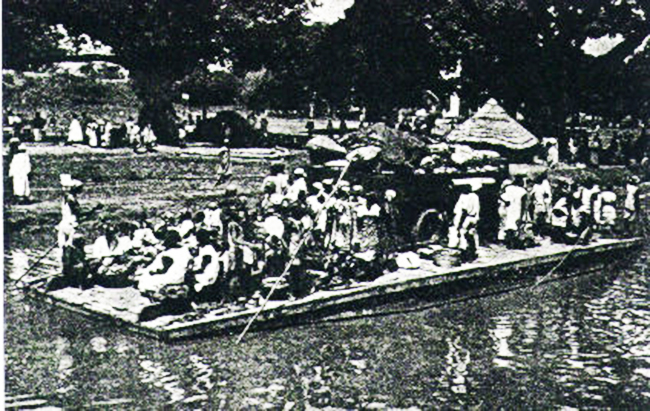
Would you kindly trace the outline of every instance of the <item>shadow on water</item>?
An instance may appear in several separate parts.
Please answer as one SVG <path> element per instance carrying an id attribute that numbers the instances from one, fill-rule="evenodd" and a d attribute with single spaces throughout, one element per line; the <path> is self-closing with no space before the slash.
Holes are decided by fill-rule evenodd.
<path id="1" fill-rule="evenodd" d="M 65 408 L 84 406 L 92 408 L 113 407 L 133 409 L 169 408 L 237 408 L 302 409 L 308 406 L 381 409 L 390 407 L 447 408 L 644 408 L 650 406 L 650 309 L 648 252 L 644 252 L 628 269 L 595 274 L 451 304 L 400 313 L 400 304 L 384 306 L 373 316 L 345 321 L 325 322 L 250 334 L 242 345 L 235 345 L 233 335 L 174 344 L 166 344 L 121 332 L 105 324 L 92 322 L 52 307 L 23 298 L 20 292 L 6 292 L 6 381 L 8 405 L 30 403 Z M 45 248 L 44 241 L 35 241 L 37 249 L 12 247 L 6 250 L 5 278 L 18 276 Z M 40 270 L 56 270 L 56 256 L 51 256 Z"/>

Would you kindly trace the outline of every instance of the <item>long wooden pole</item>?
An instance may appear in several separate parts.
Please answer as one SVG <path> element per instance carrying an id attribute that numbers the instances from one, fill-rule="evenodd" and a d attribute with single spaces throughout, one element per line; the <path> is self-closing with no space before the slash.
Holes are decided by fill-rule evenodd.
<path id="1" fill-rule="evenodd" d="M 249 321 L 235 342 L 240 344 L 244 337 L 252 325 L 264 309 L 282 279 L 287 275 L 299 252 L 309 237 L 321 215 L 325 210 L 327 205 L 338 190 L 341 184 L 343 178 L 349 169 L 353 161 L 350 161 L 343 169 L 336 182 L 331 193 L 328 196 L 324 202 L 322 207 L 316 215 L 314 224 L 304 233 L 296 249 L 292 254 L 281 275 L 271 288 L 268 294 L 260 307 Z"/>

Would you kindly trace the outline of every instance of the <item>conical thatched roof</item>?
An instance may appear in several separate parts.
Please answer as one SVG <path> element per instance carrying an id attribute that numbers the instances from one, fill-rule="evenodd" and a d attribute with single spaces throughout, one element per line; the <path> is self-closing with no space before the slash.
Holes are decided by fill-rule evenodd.
<path id="1" fill-rule="evenodd" d="M 504 109 L 500 107 L 495 99 L 490 99 L 485 105 L 478 110 L 475 114 L 452 131 L 447 136 L 447 140 L 451 142 L 499 146 L 505 147 L 509 149 L 520 150 L 526 149 L 538 144 L 539 140 L 514 119 L 508 115 Z"/>

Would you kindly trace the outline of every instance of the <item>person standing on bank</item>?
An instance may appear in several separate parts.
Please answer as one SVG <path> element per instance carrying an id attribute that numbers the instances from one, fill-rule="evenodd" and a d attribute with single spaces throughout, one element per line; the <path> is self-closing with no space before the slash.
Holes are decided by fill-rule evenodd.
<path id="1" fill-rule="evenodd" d="M 19 145 L 16 153 L 12 156 L 9 168 L 9 175 L 12 179 L 13 185 L 13 190 L 12 194 L 18 203 L 24 203 L 28 201 L 30 194 L 29 174 L 31 173 L 31 162 L 30 157 L 23 145 Z"/>

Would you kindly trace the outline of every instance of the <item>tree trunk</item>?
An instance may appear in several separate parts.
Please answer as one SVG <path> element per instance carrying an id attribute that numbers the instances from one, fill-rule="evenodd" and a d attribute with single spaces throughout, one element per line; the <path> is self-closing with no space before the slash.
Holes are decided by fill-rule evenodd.
<path id="1" fill-rule="evenodd" d="M 176 113 L 172 103 L 173 99 L 173 79 L 169 76 L 157 73 L 147 72 L 137 72 L 133 71 L 132 76 L 135 92 L 142 104 L 142 107 L 139 114 L 139 124 L 143 127 L 149 124 L 156 137 L 159 144 L 172 145 L 179 145 L 178 127 L 176 121 Z"/>

